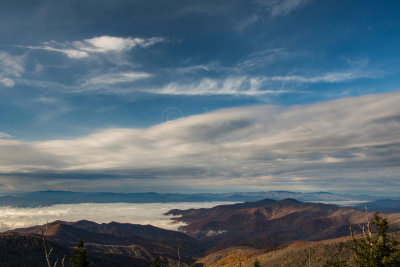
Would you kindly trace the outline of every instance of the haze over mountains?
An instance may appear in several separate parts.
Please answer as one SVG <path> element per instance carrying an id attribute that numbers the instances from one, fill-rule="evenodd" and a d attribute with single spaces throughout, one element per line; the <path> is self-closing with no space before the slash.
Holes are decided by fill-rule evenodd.
<path id="1" fill-rule="evenodd" d="M 142 193 L 123 193 L 95 192 L 91 193 L 64 191 L 38 191 L 34 192 L 25 192 L 1 195 L 0 198 L 0 206 L 25 207 L 31 207 L 46 206 L 58 204 L 98 203 L 160 203 L 183 202 L 208 202 L 219 201 L 236 202 L 255 201 L 267 198 L 278 200 L 288 198 L 293 198 L 300 201 L 327 202 L 349 204 L 360 202 L 378 200 L 379 197 L 363 194 L 364 195 L 337 194 L 326 192 L 314 192 L 308 193 L 284 191 L 250 192 L 216 193 L 177 194 L 179 193 L 161 194 L 152 192 Z"/>
<path id="2" fill-rule="evenodd" d="M 400 212 L 400 199 L 381 199 L 374 201 L 356 205 L 354 207 L 358 209 L 365 209 L 365 207 L 367 207 L 369 211 L 377 211 L 383 213 L 396 213 Z"/>

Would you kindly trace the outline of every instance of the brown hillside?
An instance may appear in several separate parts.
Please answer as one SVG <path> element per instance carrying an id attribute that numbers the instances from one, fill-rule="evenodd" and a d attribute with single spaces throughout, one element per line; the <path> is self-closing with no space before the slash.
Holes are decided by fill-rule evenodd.
<path id="1" fill-rule="evenodd" d="M 259 250 L 247 247 L 236 247 L 226 249 L 212 253 L 196 261 L 206 267 L 218 267 L 239 266 L 239 259 L 242 267 L 252 267 L 256 259 L 259 261 L 262 267 L 274 267 L 278 266 L 293 267 L 307 266 L 318 267 L 322 267 L 328 263 L 340 260 L 344 261 L 350 266 L 354 266 L 353 257 L 353 253 L 349 247 L 350 243 L 350 237 L 345 237 L 311 242 L 299 241 L 291 243 L 272 251 Z M 397 240 L 400 236 L 400 232 L 393 233 Z"/>

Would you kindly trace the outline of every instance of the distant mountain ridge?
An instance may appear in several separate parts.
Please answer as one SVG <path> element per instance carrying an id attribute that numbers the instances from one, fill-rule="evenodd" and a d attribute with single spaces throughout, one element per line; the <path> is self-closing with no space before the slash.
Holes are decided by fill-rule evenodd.
<path id="1" fill-rule="evenodd" d="M 293 198 L 302 201 L 316 201 L 329 202 L 352 201 L 372 201 L 380 199 L 374 196 L 366 195 L 335 194 L 327 192 L 321 192 L 307 193 L 283 191 L 253 192 L 214 193 L 180 194 L 171 193 L 161 194 L 153 192 L 141 193 L 121 193 L 99 192 L 92 192 L 86 193 L 82 192 L 60 191 L 37 191 L 35 192 L 17 193 L 0 196 L 0 206 L 25 207 L 29 207 L 48 206 L 58 204 L 100 203 L 160 203 L 183 202 L 208 202 L 213 201 L 240 202 L 257 201 L 265 198 L 279 200 L 287 198 Z"/>
<path id="2" fill-rule="evenodd" d="M 380 199 L 378 200 L 364 203 L 356 205 L 353 207 L 362 210 L 364 210 L 366 206 L 369 211 L 377 211 L 383 213 L 399 213 L 400 211 L 400 199 Z"/>

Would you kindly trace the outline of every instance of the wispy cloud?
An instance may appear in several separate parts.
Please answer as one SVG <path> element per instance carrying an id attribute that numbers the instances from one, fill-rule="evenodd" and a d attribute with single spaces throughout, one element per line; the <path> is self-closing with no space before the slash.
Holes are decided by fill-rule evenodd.
<path id="1" fill-rule="evenodd" d="M 237 71 L 248 71 L 263 68 L 270 65 L 280 62 L 288 61 L 305 54 L 304 52 L 294 51 L 290 51 L 284 48 L 273 48 L 271 49 L 267 49 L 249 54 L 245 57 L 237 62 L 233 68 Z"/>
<path id="2" fill-rule="evenodd" d="M 314 76 L 287 75 L 283 76 L 277 76 L 267 77 L 264 79 L 271 81 L 293 82 L 308 83 L 332 83 L 345 82 L 363 78 L 375 78 L 380 76 L 380 73 L 367 72 L 361 71 L 356 71 L 348 70 L 350 71 L 338 72 L 332 72 L 320 75 Z"/>
<path id="3" fill-rule="evenodd" d="M 206 64 L 191 65 L 178 67 L 172 69 L 170 70 L 174 73 L 187 74 L 195 74 L 203 72 L 216 72 L 231 71 L 231 68 L 220 66 L 222 65 L 218 62 L 210 62 Z"/>
<path id="4" fill-rule="evenodd" d="M 3 138 L 7 138 L 12 137 L 10 135 L 3 133 L 0 132 L 0 139 Z"/>
<path id="5" fill-rule="evenodd" d="M 41 110 L 38 115 L 38 123 L 46 123 L 50 121 L 71 111 L 72 109 L 66 102 L 61 99 L 54 97 L 40 97 L 38 98 L 33 100 L 32 106 L 36 107 L 37 110 Z"/>
<path id="6" fill-rule="evenodd" d="M 260 19 L 258 15 L 256 14 L 252 14 L 246 18 L 238 23 L 235 29 L 237 32 L 241 33 L 249 26 L 255 23 Z"/>
<path id="7" fill-rule="evenodd" d="M 270 13 L 271 17 L 276 17 L 286 15 L 298 8 L 306 4 L 310 0 L 258 0 L 256 1 L 260 4 Z"/>
<path id="8" fill-rule="evenodd" d="M 11 87 L 15 85 L 15 78 L 16 78 L 20 77 L 23 72 L 25 72 L 24 61 L 25 61 L 24 56 L 15 56 L 3 51 L 0 51 L 0 85 L 6 86 L 7 87 Z"/>
<path id="9" fill-rule="evenodd" d="M 24 46 L 25 48 L 52 51 L 63 53 L 72 59 L 80 59 L 89 57 L 92 54 L 99 54 L 113 52 L 121 52 L 126 51 L 132 49 L 137 46 L 146 48 L 155 44 L 163 41 L 164 39 L 159 37 L 145 38 L 135 38 L 127 37 L 127 38 L 111 36 L 100 36 L 81 41 L 67 42 L 63 43 L 57 42 L 47 42 L 42 45 L 38 46 Z"/>
<path id="10" fill-rule="evenodd" d="M 55 42 L 51 42 L 41 46 L 25 46 L 25 48 L 36 50 L 44 50 L 62 53 L 66 55 L 70 58 L 73 59 L 80 59 L 89 57 L 89 55 L 86 51 L 82 51 L 77 49 L 69 48 L 60 48 L 60 47 L 64 46 L 60 44 Z"/>
<path id="11" fill-rule="evenodd" d="M 400 92 L 343 99 L 323 103 L 287 108 L 264 106 L 228 109 L 174 120 L 145 129 L 108 129 L 78 139 L 35 142 L 24 142 L 11 139 L 0 139 L 0 167 L 3 184 L 21 187 L 47 181 L 73 183 L 77 181 L 99 177 L 104 181 L 113 181 L 117 179 L 129 181 L 157 178 L 154 183 L 164 183 L 190 186 L 194 178 L 196 186 L 208 185 L 226 187 L 228 181 L 231 186 L 244 185 L 250 188 L 260 188 L 322 189 L 329 184 L 332 190 L 356 186 L 360 189 L 388 189 L 399 188 L 398 169 L 400 162 L 400 122 Z M 74 185 L 79 188 L 80 182 Z"/>
<path id="12" fill-rule="evenodd" d="M 151 81 L 145 83 L 145 79 L 155 78 L 157 74 L 138 71 L 125 71 L 119 72 L 114 70 L 107 72 L 92 73 L 84 76 L 71 85 L 45 81 L 37 81 L 18 78 L 18 83 L 39 87 L 55 89 L 67 93 L 84 93 L 93 92 L 97 94 L 132 94 L 143 93 L 161 95 L 211 96 L 212 95 L 228 95 L 258 97 L 257 96 L 292 93 L 303 93 L 303 90 L 307 84 L 342 83 L 349 82 L 361 79 L 374 79 L 383 77 L 385 73 L 379 70 L 356 66 L 342 70 L 329 72 L 315 73 L 313 75 L 297 74 L 292 73 L 288 74 L 271 76 L 252 75 L 246 74 L 250 68 L 258 68 L 267 63 L 255 62 L 249 59 L 239 63 L 233 67 L 224 67 L 215 62 L 208 64 L 196 65 L 174 68 L 167 71 L 175 75 L 175 80 L 180 80 L 157 86 L 151 85 Z M 270 56 L 275 57 L 275 50 L 261 53 L 269 58 Z M 206 76 L 216 76 L 220 78 L 211 78 Z"/>
<path id="13" fill-rule="evenodd" d="M 113 85 L 131 83 L 135 81 L 144 79 L 152 77 L 152 75 L 148 73 L 142 72 L 120 72 L 118 73 L 111 73 L 103 74 L 87 78 L 80 83 L 78 90 L 99 89 Z"/>
<path id="14" fill-rule="evenodd" d="M 276 90 L 265 88 L 263 88 L 265 85 L 264 81 L 267 80 L 263 77 L 252 77 L 244 76 L 234 77 L 233 76 L 223 79 L 218 79 L 204 78 L 196 82 L 184 83 L 173 82 L 161 88 L 155 89 L 143 89 L 144 92 L 156 94 L 177 95 L 235 95 L 254 96 L 266 94 L 277 94 L 289 92 L 285 90 Z"/>
<path id="15" fill-rule="evenodd" d="M 299 84 L 322 83 L 338 83 L 351 81 L 364 78 L 375 78 L 380 77 L 381 73 L 379 72 L 366 71 L 355 69 L 353 70 L 324 73 L 313 76 L 291 75 L 263 76 L 250 76 L 246 75 L 232 76 L 225 78 L 216 79 L 208 78 L 203 78 L 197 81 L 185 83 L 183 82 L 172 82 L 160 88 L 144 89 L 137 89 L 137 90 L 155 94 L 176 95 L 228 95 L 257 96 L 269 94 L 274 94 L 293 93 Z M 195 70 L 207 70 L 206 67 Z"/>

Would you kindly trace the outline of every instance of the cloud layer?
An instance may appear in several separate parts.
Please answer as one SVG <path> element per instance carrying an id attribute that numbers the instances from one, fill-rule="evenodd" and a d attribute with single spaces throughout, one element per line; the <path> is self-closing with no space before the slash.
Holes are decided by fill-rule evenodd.
<path id="1" fill-rule="evenodd" d="M 232 204 L 226 202 L 222 203 L 218 202 L 209 202 L 207 203 L 162 203 L 140 204 L 117 203 L 109 204 L 96 204 L 92 203 L 55 205 L 46 207 L 30 208 L 22 208 L 0 207 L 0 232 L 17 228 L 21 228 L 45 224 L 57 220 L 69 221 L 88 220 L 94 221 L 98 223 L 108 223 L 114 221 L 124 223 L 142 224 L 144 225 L 149 224 L 166 229 L 175 230 L 182 224 L 178 223 L 173 223 L 170 219 L 174 216 L 168 216 L 162 215 L 172 209 L 209 208 L 223 204 Z"/>
<path id="2" fill-rule="evenodd" d="M 285 108 L 270 106 L 258 106 L 227 109 L 170 121 L 145 129 L 106 129 L 78 139 L 35 142 L 24 142 L 1 136 L 0 141 L 0 168 L 4 188 L 15 189 L 28 185 L 35 187 L 45 180 L 49 187 L 62 183 L 78 187 L 77 181 L 90 181 L 92 187 L 115 184 L 117 179 L 123 183 L 143 181 L 151 181 L 160 186 L 174 183 L 190 187 L 195 179 L 197 186 L 209 186 L 211 190 L 220 187 L 229 191 L 229 186 L 241 185 L 256 189 L 275 188 L 305 190 L 319 190 L 328 187 L 332 190 L 344 190 L 355 187 L 361 190 L 383 190 L 399 188 L 398 170 L 400 163 L 400 92 L 343 99 L 323 103 Z"/>

